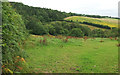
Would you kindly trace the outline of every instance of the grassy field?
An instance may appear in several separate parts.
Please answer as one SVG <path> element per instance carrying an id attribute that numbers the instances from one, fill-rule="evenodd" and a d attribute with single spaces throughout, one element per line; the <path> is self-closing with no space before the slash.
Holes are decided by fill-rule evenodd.
<path id="1" fill-rule="evenodd" d="M 79 22 L 89 22 L 90 23 L 103 25 L 111 27 L 118 27 L 118 20 L 117 19 L 105 18 L 93 18 L 80 16 L 73 16 L 65 18 L 65 20 L 72 20 L 76 22 L 78 21 Z"/>
<path id="2" fill-rule="evenodd" d="M 41 73 L 39 72 L 46 73 L 114 73 L 118 72 L 117 67 L 118 69 L 118 48 L 116 45 L 119 43 L 115 40 L 111 40 L 108 38 L 103 38 L 104 42 L 100 42 L 101 38 L 91 39 L 87 39 L 89 40 L 85 41 L 81 38 L 75 39 L 76 38 L 68 39 L 68 42 L 65 42 L 61 39 L 55 38 L 54 36 L 48 37 L 46 37 L 46 42 L 45 44 L 39 43 L 41 42 L 40 40 L 44 38 L 41 36 L 39 36 L 31 35 L 26 44 L 25 49 L 26 54 L 27 52 L 28 58 L 26 58 L 27 63 L 29 64 L 32 70 L 32 72 Z"/>
<path id="3" fill-rule="evenodd" d="M 106 29 L 97 27 L 85 24 L 80 24 L 80 25 L 89 27 L 91 30 L 97 29 L 108 30 Z"/>

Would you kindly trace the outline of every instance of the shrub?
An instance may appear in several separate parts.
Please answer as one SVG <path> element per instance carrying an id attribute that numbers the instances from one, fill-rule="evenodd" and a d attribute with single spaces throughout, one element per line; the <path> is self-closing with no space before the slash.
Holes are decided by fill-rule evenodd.
<path id="1" fill-rule="evenodd" d="M 29 22 L 26 27 L 27 29 L 31 30 L 30 33 L 37 35 L 43 35 L 48 34 L 48 31 L 46 30 L 49 30 L 44 27 L 46 26 L 43 26 L 41 22 L 37 22 L 33 20 Z"/>
<path id="2" fill-rule="evenodd" d="M 40 39 L 40 44 L 47 45 L 47 38 L 45 36 L 42 41 L 42 39 Z"/>
<path id="3" fill-rule="evenodd" d="M 109 39 L 113 40 L 112 36 L 111 38 L 110 36 Z"/>
<path id="4" fill-rule="evenodd" d="M 68 42 L 68 38 L 64 39 L 63 38 L 63 42 L 66 42 L 64 43 Z"/>
<path id="5" fill-rule="evenodd" d="M 71 32 L 70 31 L 70 36 L 81 37 L 83 37 L 84 34 L 83 33 L 81 30 L 82 29 L 77 28 L 73 28 Z"/>
<path id="6" fill-rule="evenodd" d="M 86 36 L 83 37 L 84 41 L 85 41 L 89 38 Z"/>
<path id="7" fill-rule="evenodd" d="M 3 16 L 2 14 L 2 22 L 3 20 L 2 27 L 2 33 L 3 37 L 2 42 L 3 42 L 2 47 L 2 65 L 6 66 L 3 69 L 3 73 L 9 72 L 10 73 L 18 71 L 16 70 L 16 66 L 14 65 L 17 65 L 23 67 L 24 67 L 24 64 L 20 63 L 15 63 L 15 59 L 14 58 L 18 56 L 23 57 L 21 58 L 25 58 L 26 54 L 25 54 L 23 49 L 19 46 L 22 45 L 24 43 L 25 45 L 25 41 L 28 35 L 28 34 L 25 27 L 24 23 L 20 15 L 15 12 L 11 7 L 9 3 L 5 2 L 7 3 L 2 3 L 3 7 L 2 10 L 3 8 L 2 12 Z M 24 72 L 28 72 L 29 69 L 25 70 L 24 68 Z M 20 69 L 19 72 L 21 72 Z"/>

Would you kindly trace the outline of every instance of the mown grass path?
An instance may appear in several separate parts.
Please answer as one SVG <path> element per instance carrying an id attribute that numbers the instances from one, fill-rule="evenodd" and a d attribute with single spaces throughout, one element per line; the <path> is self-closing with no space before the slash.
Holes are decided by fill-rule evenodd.
<path id="1" fill-rule="evenodd" d="M 25 47 L 25 50 L 29 57 L 26 59 L 31 68 L 33 72 L 37 72 L 37 73 L 41 72 L 46 73 L 113 73 L 117 72 L 118 62 L 118 47 L 116 46 L 118 42 L 116 40 L 104 39 L 104 42 L 98 42 L 102 39 L 98 38 L 93 40 L 94 39 L 88 39 L 86 42 L 82 39 L 69 39 L 67 43 L 63 42 L 61 39 L 51 38 L 47 38 L 47 45 L 40 44 L 40 39 L 44 39 L 41 37 L 35 37 L 31 36 L 27 43 Z"/>

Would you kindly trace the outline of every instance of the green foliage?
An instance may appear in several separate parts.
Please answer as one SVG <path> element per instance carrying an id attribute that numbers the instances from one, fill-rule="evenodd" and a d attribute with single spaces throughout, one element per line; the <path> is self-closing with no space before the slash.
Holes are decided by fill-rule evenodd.
<path id="1" fill-rule="evenodd" d="M 64 28 L 65 24 L 66 25 L 70 23 L 60 21 L 56 21 L 54 22 L 50 22 L 49 25 L 43 25 L 48 27 L 49 34 L 54 35 L 67 35 L 69 32 L 67 28 Z"/>
<path id="2" fill-rule="evenodd" d="M 68 35 L 69 33 L 70 32 L 66 29 L 64 29 L 62 34 L 64 35 Z"/>
<path id="3" fill-rule="evenodd" d="M 41 7 L 37 8 L 39 7 L 33 7 L 25 5 L 21 3 L 17 3 L 11 2 L 11 6 L 12 5 L 14 9 L 16 9 L 17 12 L 22 15 L 25 20 L 25 24 L 26 23 L 30 20 L 30 17 L 34 18 L 42 22 L 49 22 L 58 20 L 62 20 L 66 17 L 70 16 L 68 13 L 62 12 L 55 10 L 44 8 L 39 8 Z"/>
<path id="4" fill-rule="evenodd" d="M 56 33 L 54 26 L 50 25 L 46 25 L 48 29 L 49 34 L 51 35 L 55 35 L 55 31 Z"/>
<path id="5" fill-rule="evenodd" d="M 83 33 L 81 30 L 82 29 L 77 28 L 73 28 L 71 31 L 70 36 L 81 37 L 83 37 L 84 34 Z"/>
<path id="6" fill-rule="evenodd" d="M 54 21 L 56 22 L 51 22 L 47 24 L 43 25 L 46 29 L 49 34 L 52 35 L 64 35 L 68 36 L 66 35 L 76 36 L 76 35 L 78 32 L 72 35 L 71 33 L 74 28 L 76 28 L 80 30 L 81 32 L 82 30 L 82 33 L 81 38 L 82 36 L 97 37 L 111 37 L 109 36 L 113 37 L 117 37 L 118 35 L 118 28 L 116 28 L 109 30 L 105 29 L 107 30 L 97 29 L 91 30 L 88 26 L 84 26 L 78 23 L 74 23 L 63 21 Z M 79 34 L 78 35 L 79 37 Z"/>
<path id="7" fill-rule="evenodd" d="M 91 34 L 91 29 L 89 27 L 85 26 L 80 26 L 81 29 L 84 34 L 84 36 L 90 36 Z"/>
<path id="8" fill-rule="evenodd" d="M 25 57 L 25 53 L 23 51 L 21 47 L 20 49 L 20 43 L 21 45 L 25 42 L 23 42 L 26 38 L 28 35 L 23 21 L 20 15 L 18 14 L 12 9 L 10 4 L 6 2 L 1 4 L 3 5 L 2 9 L 2 23 L 3 21 L 2 26 L 2 38 L 3 36 L 2 42 L 3 40 L 2 49 L 2 53 L 3 59 L 2 57 L 3 65 L 5 65 L 5 67 L 13 71 L 15 71 L 16 67 L 14 62 L 16 61 L 14 59 L 16 56 Z"/>
<path id="9" fill-rule="evenodd" d="M 26 27 L 27 29 L 31 30 L 30 33 L 37 35 L 41 35 L 48 34 L 47 29 L 43 26 L 41 22 L 37 22 L 33 20 L 31 21 L 30 21 Z"/>
<path id="10" fill-rule="evenodd" d="M 33 7 L 25 5 L 21 3 L 16 3 L 12 2 L 10 3 L 16 11 L 18 13 L 22 15 L 22 19 L 24 20 L 26 27 L 30 32 L 31 33 L 37 35 L 44 35 L 48 34 L 53 35 L 70 35 L 70 34 L 73 36 L 86 36 L 103 37 L 114 36 L 114 37 L 118 36 L 118 33 L 113 31 L 113 29 L 116 29 L 117 24 L 115 23 L 113 23 L 101 20 L 102 19 L 96 19 L 99 18 L 106 18 L 98 15 L 90 15 L 92 16 L 83 14 L 68 13 L 62 12 L 55 10 L 44 8 Z M 97 27 L 107 29 L 109 29 L 107 33 L 102 30 L 92 30 L 88 27 L 86 26 L 82 26 L 80 25 L 81 23 L 94 26 Z M 73 28 L 77 28 L 82 31 L 82 35 L 78 34 L 76 35 L 71 34 Z M 69 17 L 67 16 L 74 16 L 72 17 L 67 18 L 69 19 L 64 20 L 65 17 Z M 90 18 L 90 17 L 94 17 L 95 18 Z M 111 29 L 112 27 L 112 30 L 109 30 Z M 108 33 L 111 32 L 113 33 Z"/>
<path id="11" fill-rule="evenodd" d="M 18 13 L 21 15 L 22 15 L 22 17 L 25 23 L 26 27 L 30 32 L 31 33 L 36 35 L 40 35 L 49 34 L 47 33 L 54 35 L 59 34 L 63 34 L 67 33 L 67 30 L 63 31 L 65 30 L 61 28 L 63 27 L 56 26 L 54 29 L 51 25 L 51 27 L 42 26 L 48 22 L 60 20 L 62 20 L 66 17 L 70 16 L 70 14 L 63 12 L 62 12 L 55 10 L 44 8 L 40 8 L 28 6 L 21 3 L 16 3 L 12 2 L 10 3 L 16 11 Z"/>
<path id="12" fill-rule="evenodd" d="M 113 28 L 115 29 L 111 29 L 111 36 L 115 37 L 119 36 L 119 29 L 117 28 Z"/>
<path id="13" fill-rule="evenodd" d="M 93 31 L 92 29 L 91 36 L 94 37 L 118 37 L 119 36 L 118 31 L 118 29 L 105 30 L 104 31 L 100 29 L 94 29 Z"/>
<path id="14" fill-rule="evenodd" d="M 104 33 L 104 31 L 100 29 L 94 29 L 92 32 L 92 36 L 95 37 L 103 37 Z"/>

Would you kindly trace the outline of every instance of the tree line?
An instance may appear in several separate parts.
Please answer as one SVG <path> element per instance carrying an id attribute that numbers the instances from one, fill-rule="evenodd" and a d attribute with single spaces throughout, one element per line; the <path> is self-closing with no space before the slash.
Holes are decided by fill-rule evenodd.
<path id="1" fill-rule="evenodd" d="M 94 15 L 89 15 L 83 14 L 71 13 L 72 12 L 68 13 L 72 16 L 82 16 L 95 18 L 111 18 L 116 19 L 120 19 L 120 18 L 116 17 L 106 16 Z"/>
<path id="2" fill-rule="evenodd" d="M 88 22 L 79 22 L 77 23 L 83 24 L 87 24 L 88 25 L 97 27 L 107 29 L 114 29 L 116 27 L 111 27 L 99 24 L 92 23 Z M 72 23 L 76 23 L 76 22 L 72 20 L 68 21 L 70 20 L 58 20 L 60 21 L 64 21 Z"/>
<path id="3" fill-rule="evenodd" d="M 88 26 L 83 26 L 80 24 L 76 22 L 77 23 L 73 22 L 59 21 L 50 22 L 45 24 L 44 24 L 40 22 L 31 21 L 28 27 L 26 28 L 30 30 L 30 33 L 37 35 L 46 35 L 50 34 L 51 35 L 56 35 L 54 36 L 59 35 L 69 36 L 82 37 L 86 36 L 93 37 L 115 37 L 119 36 L 118 32 L 118 28 L 108 29 L 102 30 L 104 29 L 95 29 L 91 30 Z"/>

